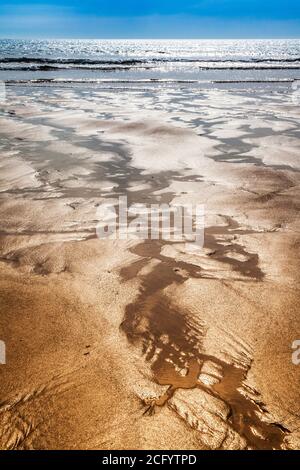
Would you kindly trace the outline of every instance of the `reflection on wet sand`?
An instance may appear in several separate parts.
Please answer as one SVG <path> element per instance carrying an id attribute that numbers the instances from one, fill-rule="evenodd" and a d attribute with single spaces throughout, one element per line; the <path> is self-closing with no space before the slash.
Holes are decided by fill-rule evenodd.
<path id="1" fill-rule="evenodd" d="M 163 290 L 172 283 L 182 283 L 190 276 L 201 279 L 201 272 L 194 266 L 165 257 L 160 254 L 160 243 L 147 242 L 139 245 L 133 249 L 134 253 L 146 259 L 156 259 L 161 262 L 145 276 L 141 276 L 140 294 L 136 301 L 126 307 L 125 318 L 121 326 L 125 332 L 130 342 L 140 344 L 146 361 L 150 361 L 154 377 L 159 385 L 168 385 L 167 389 L 160 397 L 145 399 L 145 413 L 152 415 L 155 411 L 155 407 L 161 407 L 166 405 L 177 389 L 187 389 L 200 388 L 206 392 L 223 400 L 229 406 L 229 412 L 227 417 L 228 423 L 238 434 L 245 438 L 248 447 L 258 449 L 280 449 L 287 429 L 277 423 L 268 424 L 260 419 L 261 405 L 251 399 L 241 392 L 251 363 L 244 367 L 243 363 L 236 367 L 217 358 L 201 353 L 202 340 L 206 330 L 199 325 L 197 329 L 189 323 L 189 314 L 176 308 L 170 300 L 164 296 Z M 204 385 L 199 379 L 202 367 L 207 360 L 220 368 L 222 377 L 220 382 L 210 387 Z M 121 274 L 125 281 L 132 276 L 136 277 L 146 261 L 135 263 L 131 266 L 122 269 Z M 245 268 L 246 276 L 258 272 L 258 280 L 262 278 L 254 263 L 254 268 L 251 272 L 248 264 Z M 225 231 L 219 228 L 215 233 L 219 234 Z M 209 240 L 214 237 L 210 234 Z"/>

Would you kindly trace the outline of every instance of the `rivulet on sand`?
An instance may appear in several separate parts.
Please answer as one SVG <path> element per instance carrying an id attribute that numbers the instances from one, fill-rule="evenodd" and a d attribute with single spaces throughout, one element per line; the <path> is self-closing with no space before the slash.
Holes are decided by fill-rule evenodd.
<path id="1" fill-rule="evenodd" d="M 0 125 L 0 277 L 1 295 L 0 338 L 6 345 L 6 365 L 0 365 L 0 449 L 300 449 L 299 385 L 300 367 L 292 362 L 292 342 L 300 338 L 299 295 L 300 111 L 288 93 L 264 91 L 171 89 L 166 87 L 143 89 L 64 88 L 57 86 L 9 86 L 6 101 L 1 104 Z M 99 240 L 96 235 L 99 206 L 107 200 L 126 194 L 130 203 L 205 204 L 205 248 L 191 253 L 184 243 L 167 243 L 161 240 Z"/>

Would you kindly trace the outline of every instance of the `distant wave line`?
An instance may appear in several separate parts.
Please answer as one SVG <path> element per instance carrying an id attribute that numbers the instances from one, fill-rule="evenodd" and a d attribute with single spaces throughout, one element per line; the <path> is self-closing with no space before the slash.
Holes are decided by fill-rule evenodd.
<path id="1" fill-rule="evenodd" d="M 140 59 L 99 59 L 77 58 L 62 58 L 30 57 L 23 56 L 21 57 L 0 57 L 0 63 L 22 63 L 45 64 L 79 65 L 132 65 L 158 63 L 167 63 L 172 62 L 176 63 L 180 62 L 185 63 L 244 63 L 254 64 L 275 63 L 293 63 L 300 62 L 300 57 L 290 58 L 249 58 L 251 59 L 235 58 L 222 59 L 214 58 L 180 58 L 176 57 L 162 58 L 158 58 L 152 57 Z"/>
<path id="2" fill-rule="evenodd" d="M 109 72 L 127 70 L 136 69 L 134 70 L 139 70 L 156 69 L 152 66 L 148 66 L 146 65 L 134 66 L 114 66 L 92 67 L 83 66 L 65 67 L 46 65 L 37 66 L 17 67 L 10 67 L 4 66 L 3 68 L 0 64 L 0 71 L 27 71 L 36 72 L 40 71 L 44 72 L 51 71 L 81 70 Z M 262 66 L 251 66 L 247 67 L 239 66 L 225 66 L 221 67 L 211 66 L 200 66 L 196 69 L 193 70 L 212 71 L 214 70 L 219 71 L 234 70 L 238 71 L 267 70 L 300 70 L 300 62 L 299 65 L 291 66 Z"/>
<path id="3" fill-rule="evenodd" d="M 126 84 L 145 83 L 149 84 L 154 83 L 168 83 L 197 84 L 214 83 L 218 84 L 235 83 L 254 83 L 292 83 L 297 80 L 292 78 L 274 79 L 249 79 L 241 80 L 239 79 L 219 80 L 173 79 L 158 79 L 154 78 L 146 79 L 134 79 L 136 80 L 128 79 L 77 79 L 43 78 L 38 79 L 14 79 L 5 81 L 6 85 L 29 84 L 56 84 L 54 85 L 62 84 L 96 84 L 107 83 Z"/>

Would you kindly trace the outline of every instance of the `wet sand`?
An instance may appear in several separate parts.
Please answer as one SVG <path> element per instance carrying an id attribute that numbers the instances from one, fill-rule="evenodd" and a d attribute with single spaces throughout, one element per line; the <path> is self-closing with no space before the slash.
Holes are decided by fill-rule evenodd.
<path id="1" fill-rule="evenodd" d="M 7 365 L 0 365 L 0 449 L 300 449 L 299 383 L 300 367 L 292 363 L 292 342 L 300 337 L 299 300 L 299 231 L 300 111 L 287 92 L 273 90 L 236 90 L 154 87 L 116 90 L 97 87 L 13 86 L 7 88 L 7 101 L 0 106 L 0 273 L 1 297 L 0 340 L 6 341 Z M 190 251 L 185 243 L 162 240 L 98 240 L 96 233 L 101 203 L 116 201 L 120 195 L 128 196 L 128 203 L 205 204 L 205 238 L 203 250 Z"/>

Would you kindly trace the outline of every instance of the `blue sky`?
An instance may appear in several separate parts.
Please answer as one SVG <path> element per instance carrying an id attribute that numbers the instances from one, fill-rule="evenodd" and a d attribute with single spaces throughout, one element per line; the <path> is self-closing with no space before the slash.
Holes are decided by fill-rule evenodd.
<path id="1" fill-rule="evenodd" d="M 8 0 L 1 0 L 0 9 L 0 37 L 107 38 L 245 38 L 300 37 L 300 0 L 112 0 Z"/>

